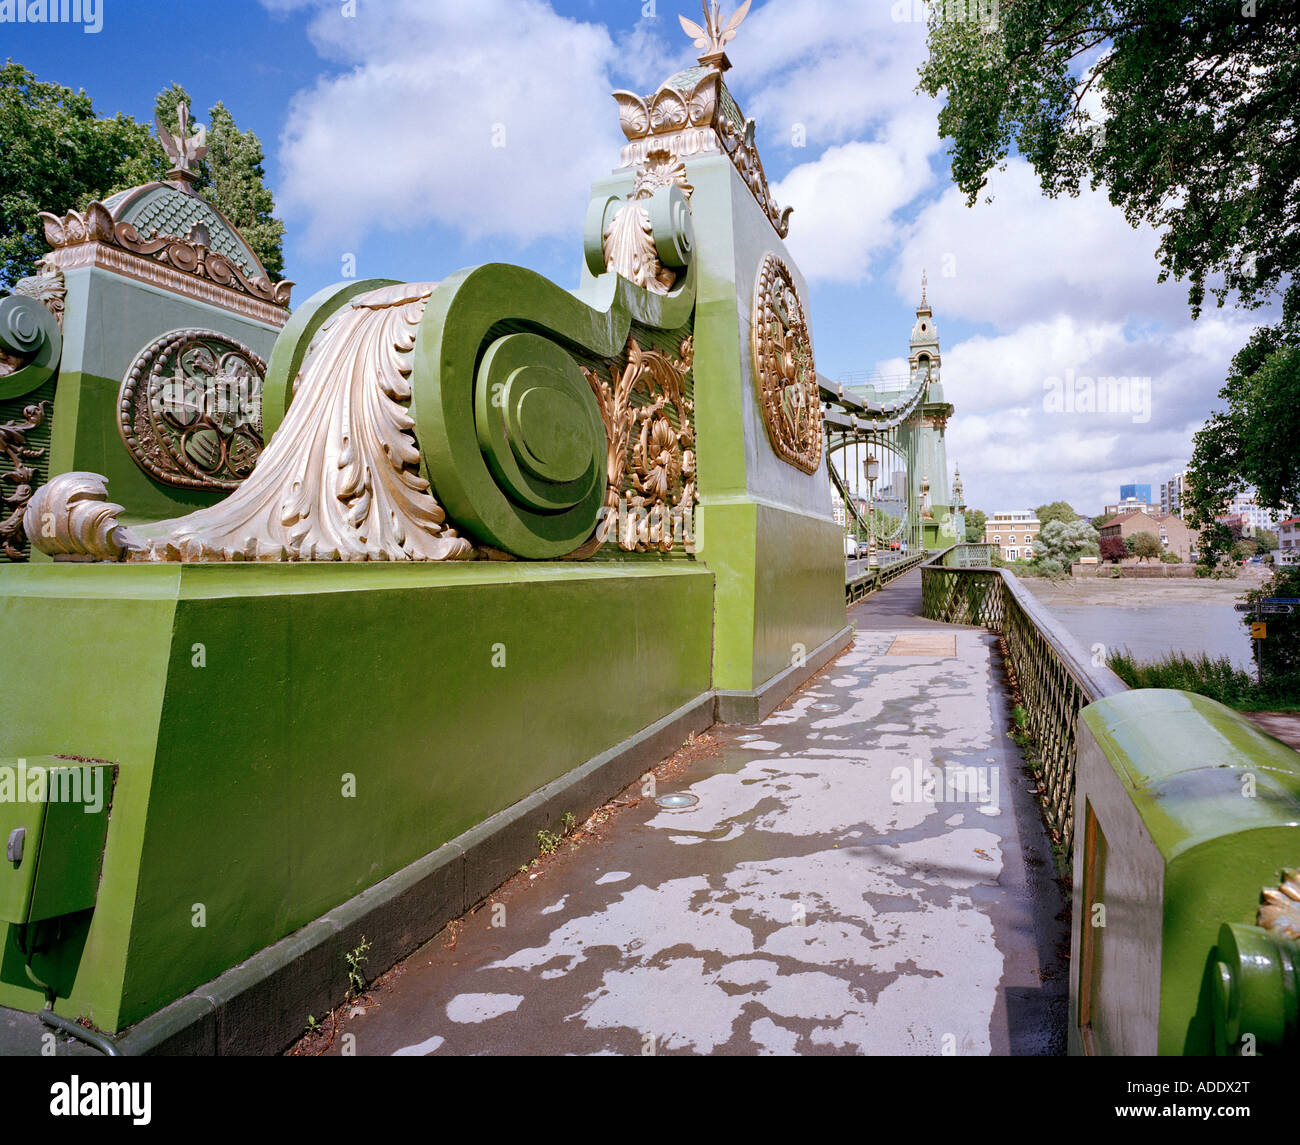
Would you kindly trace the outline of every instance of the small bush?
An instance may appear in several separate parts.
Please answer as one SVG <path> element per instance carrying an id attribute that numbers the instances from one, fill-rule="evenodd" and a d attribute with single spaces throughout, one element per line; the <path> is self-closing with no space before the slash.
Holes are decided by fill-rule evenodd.
<path id="1" fill-rule="evenodd" d="M 1204 653 L 1192 656 L 1181 653 L 1170 653 L 1157 660 L 1145 663 L 1137 661 L 1126 648 L 1111 654 L 1109 665 L 1125 684 L 1132 688 L 1171 689 L 1202 695 L 1241 711 L 1278 710 L 1300 710 L 1300 675 L 1270 677 L 1261 685 L 1249 672 L 1235 667 L 1229 657 L 1213 658 Z"/>

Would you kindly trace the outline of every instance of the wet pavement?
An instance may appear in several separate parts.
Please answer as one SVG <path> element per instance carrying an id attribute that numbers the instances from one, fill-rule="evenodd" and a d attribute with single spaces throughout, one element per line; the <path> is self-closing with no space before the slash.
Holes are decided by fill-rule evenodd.
<path id="1" fill-rule="evenodd" d="M 851 648 L 759 726 L 714 728 L 703 750 L 657 780 L 652 796 L 687 795 L 695 800 L 683 808 L 663 808 L 638 787 L 627 791 L 602 827 L 600 813 L 588 822 L 593 834 L 512 880 L 473 914 L 415 953 L 342 1020 L 327 1052 L 375 1055 L 582 1054 L 817 1054 L 966 1055 L 1063 1053 L 1068 973 L 1066 903 L 1019 754 L 1004 732 L 1010 723 L 995 638 L 983 631 L 920 621 L 919 570 L 850 611 L 860 630 Z"/>

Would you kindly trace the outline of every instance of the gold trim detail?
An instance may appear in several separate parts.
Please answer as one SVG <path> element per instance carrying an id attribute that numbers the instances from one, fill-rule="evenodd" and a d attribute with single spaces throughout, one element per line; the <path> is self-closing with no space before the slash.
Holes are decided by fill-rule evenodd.
<path id="1" fill-rule="evenodd" d="M 694 402 L 687 396 L 684 383 L 693 366 L 693 336 L 682 342 L 677 360 L 657 350 L 644 350 L 632 335 L 627 342 L 626 364 L 612 363 L 607 380 L 589 368 L 582 368 L 598 401 L 608 437 L 607 489 L 604 522 L 597 536 L 599 543 L 615 540 L 621 550 L 670 552 L 680 538 L 689 552 L 693 547 L 693 512 L 697 502 L 694 412 Z"/>
<path id="2" fill-rule="evenodd" d="M 34 494 L 25 511 L 24 526 L 34 548 L 59 561 L 92 562 L 118 562 L 137 544 L 128 530 L 117 523 L 124 507 L 107 501 L 107 481 L 102 475 L 86 472 L 70 472 L 53 477 Z"/>
<path id="3" fill-rule="evenodd" d="M 134 461 L 155 480 L 174 487 L 233 491 L 248 477 L 263 449 L 261 396 L 267 365 L 253 350 L 221 333 L 200 328 L 167 332 L 140 352 L 123 381 L 118 402 L 118 428 L 123 441 Z"/>
<path id="4" fill-rule="evenodd" d="M 58 266 L 43 259 L 37 263 L 38 274 L 20 280 L 14 285 L 13 294 L 30 297 L 42 304 L 56 320 L 61 329 L 63 324 L 66 294 L 66 284 L 63 272 Z"/>
<path id="5" fill-rule="evenodd" d="M 288 308 L 294 283 L 285 281 L 273 284 L 265 275 L 250 279 L 236 263 L 210 248 L 198 238 L 193 240 L 167 234 L 145 239 L 132 224 L 115 222 L 108 208 L 101 202 L 91 202 L 85 212 L 70 211 L 62 218 L 46 211 L 38 215 L 44 222 L 46 239 L 56 252 L 93 243 L 117 248 L 128 253 L 277 307 Z M 46 256 L 55 265 L 65 267 L 70 265 L 61 258 Z"/>
<path id="6" fill-rule="evenodd" d="M 42 425 L 48 414 L 48 402 L 41 402 L 24 407 L 23 420 L 0 425 L 0 451 L 8 461 L 10 468 L 0 476 L 0 486 L 7 481 L 14 486 L 12 493 L 6 496 L 0 487 L 0 496 L 10 515 L 0 520 L 0 550 L 9 560 L 20 562 L 27 560 L 26 546 L 27 538 L 24 529 L 24 513 L 34 494 L 32 482 L 37 477 L 36 470 L 28 463 L 40 460 L 45 448 L 28 446 L 27 435 Z"/>
<path id="7" fill-rule="evenodd" d="M 780 208 L 773 199 L 755 141 L 756 121 L 747 118 L 742 130 L 722 111 L 722 79 L 719 71 L 709 71 L 688 94 L 667 83 L 647 98 L 623 89 L 612 94 L 619 107 L 621 129 L 629 142 L 622 152 L 623 167 L 643 168 L 655 151 L 665 151 L 677 162 L 699 155 L 720 153 L 728 156 L 781 238 L 788 237 L 792 208 Z"/>
<path id="8" fill-rule="evenodd" d="M 773 449 L 781 459 L 809 474 L 816 473 L 821 464 L 824 436 L 824 421 L 817 383 L 811 335 L 802 301 L 788 266 L 771 252 L 761 262 L 755 293 L 752 332 L 752 347 L 755 372 L 764 419 Z"/>
<path id="9" fill-rule="evenodd" d="M 1284 872 L 1284 880 L 1278 888 L 1265 888 L 1262 895 L 1266 903 L 1259 908 L 1257 924 L 1281 937 L 1300 941 L 1300 871 L 1290 870 Z"/>
<path id="10" fill-rule="evenodd" d="M 604 234 L 602 247 L 606 269 L 622 276 L 641 288 L 660 295 L 668 295 L 677 283 L 678 272 L 663 263 L 649 204 L 659 190 L 679 188 L 685 199 L 685 207 L 677 200 L 683 214 L 688 213 L 693 188 L 686 178 L 684 163 L 666 150 L 656 150 L 648 153 L 643 163 L 638 166 L 637 179 L 633 193 L 614 215 Z M 673 216 L 670 220 L 675 235 L 689 233 L 689 220 Z"/>

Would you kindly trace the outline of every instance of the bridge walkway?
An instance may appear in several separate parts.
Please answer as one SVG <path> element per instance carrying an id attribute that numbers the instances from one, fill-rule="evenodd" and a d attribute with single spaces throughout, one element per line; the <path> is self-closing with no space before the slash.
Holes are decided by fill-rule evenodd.
<path id="1" fill-rule="evenodd" d="M 656 795 L 686 794 L 699 801 L 684 809 L 665 809 L 633 787 L 549 858 L 511 880 L 493 899 L 412 956 L 339 1022 L 359 1054 L 822 1054 L 963 1055 L 1064 1053 L 1068 944 L 1065 898 L 1017 750 L 1004 731 L 1011 724 L 994 637 L 981 630 L 935 624 L 919 618 L 920 574 L 917 570 L 850 611 L 859 631 L 851 648 L 759 726 L 718 727 L 657 771 Z M 944 770 L 933 792 L 925 786 L 931 765 Z"/>

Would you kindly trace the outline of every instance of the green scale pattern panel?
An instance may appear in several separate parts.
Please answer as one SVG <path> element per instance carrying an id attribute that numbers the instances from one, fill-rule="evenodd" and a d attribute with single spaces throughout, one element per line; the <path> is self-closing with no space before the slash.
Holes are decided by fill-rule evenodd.
<path id="1" fill-rule="evenodd" d="M 20 528 L 15 539 L 5 526 L 20 507 L 9 500 L 20 483 L 14 476 L 15 460 L 10 448 L 26 450 L 34 454 L 22 463 L 35 471 L 35 476 L 28 483 L 34 492 L 48 479 L 55 393 L 57 378 L 52 378 L 39 388 L 27 394 L 0 402 L 0 533 L 0 540 L 6 540 L 21 553 L 19 560 L 25 561 L 30 554 L 30 545 Z M 46 407 L 44 419 L 36 428 L 21 434 L 21 444 L 14 436 L 14 427 L 26 424 L 25 409 L 42 404 Z M 0 546 L 0 564 L 16 563 Z"/>
<path id="2" fill-rule="evenodd" d="M 169 189 L 149 196 L 139 207 L 128 210 L 124 221 L 129 221 L 143 235 L 150 237 L 161 235 L 186 236 L 194 224 L 201 223 L 208 228 L 211 240 L 211 248 L 240 266 L 248 277 L 259 273 L 251 262 L 248 252 L 231 231 L 228 224 L 204 201 Z"/>

